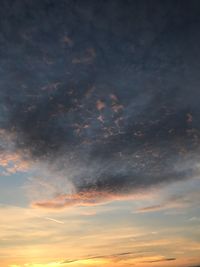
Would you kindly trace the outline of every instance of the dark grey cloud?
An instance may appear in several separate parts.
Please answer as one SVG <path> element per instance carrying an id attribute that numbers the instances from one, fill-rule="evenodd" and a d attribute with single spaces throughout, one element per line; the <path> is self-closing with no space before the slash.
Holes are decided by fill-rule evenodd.
<path id="1" fill-rule="evenodd" d="M 0 51 L 1 55 L 0 72 L 0 127 L 10 134 L 14 135 L 17 149 L 29 155 L 32 160 L 50 163 L 52 171 L 67 174 L 78 192 L 93 191 L 107 191 L 111 193 L 124 193 L 162 183 L 188 178 L 195 173 L 195 164 L 198 160 L 200 131 L 200 94 L 199 90 L 200 82 L 199 76 L 200 62 L 200 36 L 199 32 L 200 22 L 200 6 L 199 1 L 114 1 L 69 1 L 31 0 L 10 1 L 1 2 L 0 17 Z M 188 162 L 192 162 L 187 168 L 177 167 Z"/>
<path id="2" fill-rule="evenodd" d="M 133 255 L 138 253 L 130 252 L 123 252 L 125 253 L 120 253 L 108 255 L 93 256 L 81 259 L 67 260 L 63 261 L 62 264 L 68 264 L 82 260 L 86 260 L 97 259 L 106 258 L 104 259 L 112 258 L 120 260 L 125 258 L 128 257 L 134 258 L 138 258 L 138 255 L 136 256 Z M 145 261 L 141 261 L 141 263 L 152 263 L 161 262 L 174 261 L 177 259 L 175 258 L 161 258 L 163 259 L 153 260 Z"/>
<path id="3" fill-rule="evenodd" d="M 170 261 L 174 261 L 177 259 L 175 258 L 165 258 L 163 259 L 157 260 L 147 261 L 143 261 L 143 263 L 152 263 L 161 262 Z"/>
<path id="4" fill-rule="evenodd" d="M 134 258 L 138 258 L 138 255 L 136 255 L 142 252 L 123 252 L 121 253 L 112 254 L 106 255 L 101 255 L 89 256 L 81 259 L 65 260 L 61 263 L 64 264 L 66 264 L 79 261 L 82 260 L 89 260 L 96 259 L 100 259 L 104 258 L 102 259 L 114 258 L 115 260 L 119 260 L 129 257 Z"/>

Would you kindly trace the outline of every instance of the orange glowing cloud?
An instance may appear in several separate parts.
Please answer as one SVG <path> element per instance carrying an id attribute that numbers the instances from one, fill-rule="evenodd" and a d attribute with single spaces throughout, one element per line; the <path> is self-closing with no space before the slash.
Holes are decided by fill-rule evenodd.
<path id="1" fill-rule="evenodd" d="M 101 100 L 97 100 L 96 104 L 96 108 L 100 111 L 106 107 L 106 104 Z"/>
<path id="2" fill-rule="evenodd" d="M 17 150 L 16 149 L 14 145 L 15 135 L 14 133 L 11 134 L 6 131 L 2 129 L 0 129 L 0 139 L 2 146 L 0 150 L 0 166 L 3 170 L 3 175 L 7 175 L 12 174 L 18 172 L 24 172 L 26 171 L 30 168 L 31 162 L 26 158 Z"/>
<path id="3" fill-rule="evenodd" d="M 5 170 L 7 174 L 12 174 L 18 172 L 23 172 L 27 171 L 30 167 L 30 162 L 22 158 L 22 156 L 16 152 L 2 152 L 0 155 L 0 166 Z"/>

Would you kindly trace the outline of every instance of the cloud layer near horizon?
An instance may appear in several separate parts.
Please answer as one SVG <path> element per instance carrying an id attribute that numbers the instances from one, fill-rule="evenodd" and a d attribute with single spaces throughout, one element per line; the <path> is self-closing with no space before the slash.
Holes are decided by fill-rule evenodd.
<path id="1" fill-rule="evenodd" d="M 12 135 L 16 150 L 27 155 L 33 161 L 46 164 L 51 172 L 63 178 L 67 185 L 62 192 L 57 192 L 48 202 L 56 203 L 55 208 L 72 203 L 80 203 L 80 196 L 84 196 L 83 204 L 97 203 L 122 196 L 161 184 L 189 178 L 196 174 L 199 157 L 200 120 L 199 93 L 200 38 L 199 31 L 200 21 L 198 13 L 199 5 L 197 1 L 182 1 L 180 6 L 177 0 L 164 3 L 160 1 L 72 1 L 62 0 L 58 2 L 50 1 L 3 1 L 1 12 L 2 23 L 0 36 L 2 60 L 0 72 L 1 81 L 0 100 L 0 128 Z M 37 207 L 43 202 L 37 202 Z"/>

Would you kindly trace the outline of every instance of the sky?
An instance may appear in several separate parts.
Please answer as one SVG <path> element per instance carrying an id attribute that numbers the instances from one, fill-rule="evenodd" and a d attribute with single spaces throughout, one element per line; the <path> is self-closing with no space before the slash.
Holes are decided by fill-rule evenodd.
<path id="1" fill-rule="evenodd" d="M 97 0 L 2 0 L 0 10 L 0 267 L 125 267 L 129 266 L 144 267 L 200 267 L 200 92 L 200 31 L 200 2 L 196 0 Z"/>

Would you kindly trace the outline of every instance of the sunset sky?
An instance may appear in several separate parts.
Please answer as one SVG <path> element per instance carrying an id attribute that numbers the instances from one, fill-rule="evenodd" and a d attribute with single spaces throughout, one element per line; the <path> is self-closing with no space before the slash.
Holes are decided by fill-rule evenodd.
<path id="1" fill-rule="evenodd" d="M 2 0 L 0 7 L 0 267 L 125 267 L 129 266 L 144 267 L 200 267 L 200 262 L 200 49 L 200 1 L 196 0 L 97 0 Z"/>

